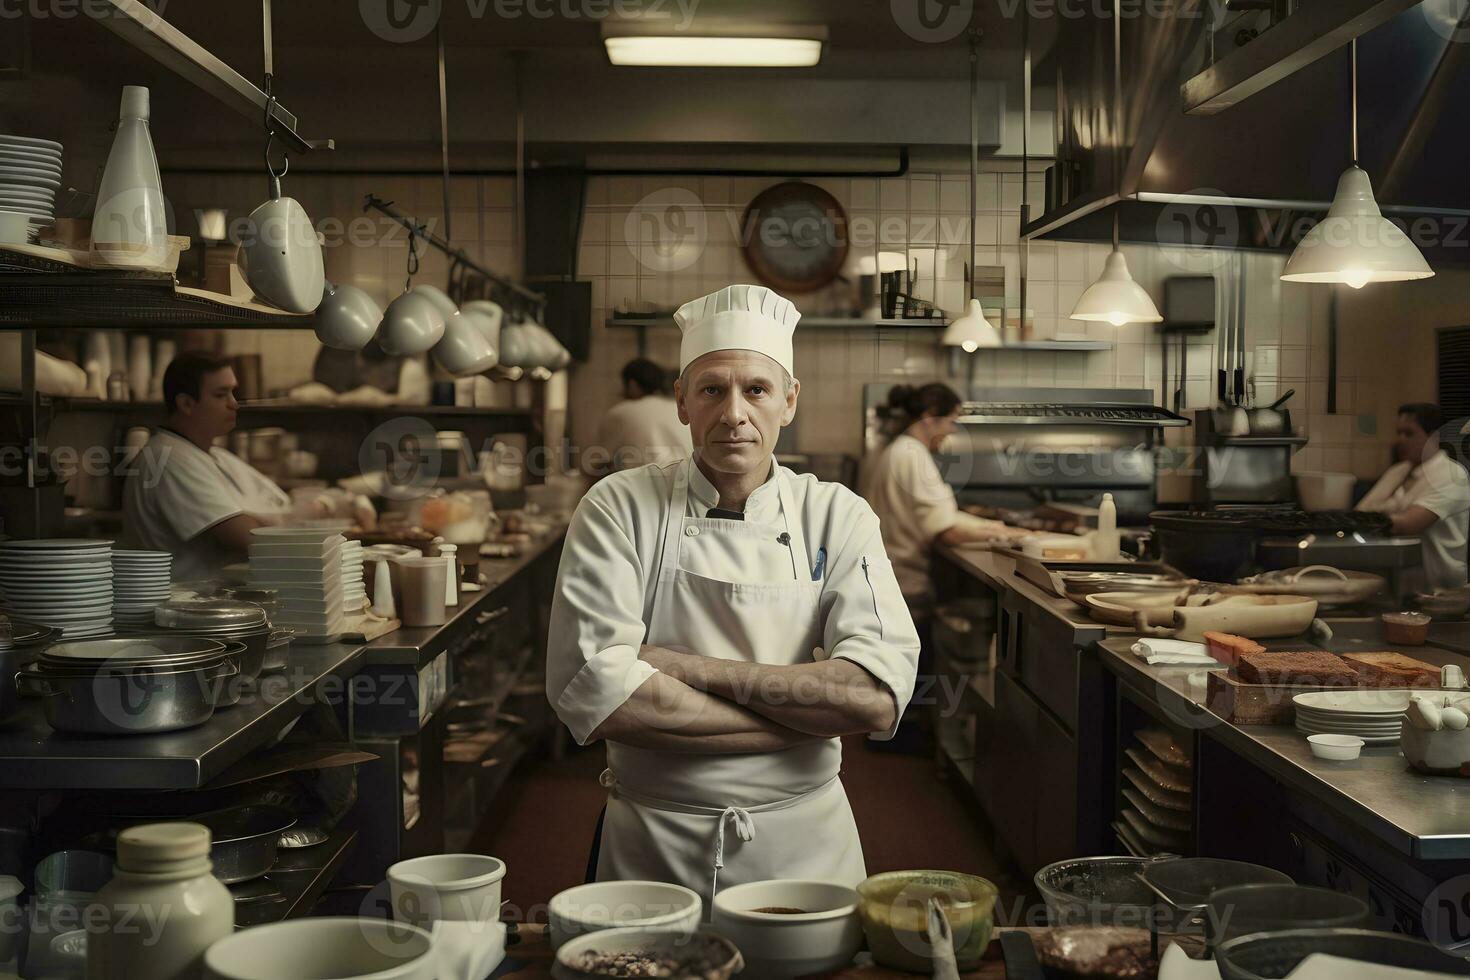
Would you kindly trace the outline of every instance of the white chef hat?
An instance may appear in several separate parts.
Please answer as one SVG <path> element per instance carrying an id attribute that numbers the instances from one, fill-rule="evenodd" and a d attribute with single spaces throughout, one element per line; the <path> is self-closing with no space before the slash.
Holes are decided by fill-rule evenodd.
<path id="1" fill-rule="evenodd" d="M 752 350 L 769 356 L 794 376 L 793 334 L 801 315 L 792 303 L 769 288 L 753 285 L 732 285 L 685 304 L 675 313 L 674 318 L 682 333 L 679 369 L 681 373 L 695 360 L 704 354 L 724 350 Z"/>

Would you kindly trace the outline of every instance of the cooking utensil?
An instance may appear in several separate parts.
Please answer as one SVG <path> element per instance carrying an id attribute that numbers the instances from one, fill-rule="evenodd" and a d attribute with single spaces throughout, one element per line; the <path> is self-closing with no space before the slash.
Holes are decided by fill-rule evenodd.
<path id="1" fill-rule="evenodd" d="M 1296 394 L 1294 389 L 1289 389 L 1267 407 L 1253 407 L 1247 410 L 1249 435 L 1264 436 L 1289 434 L 1291 430 L 1290 413 L 1280 407 Z"/>
<path id="2" fill-rule="evenodd" d="M 227 885 L 258 878 L 266 874 L 275 863 L 280 835 L 295 825 L 296 816 L 282 807 L 267 804 L 249 804 L 196 815 L 182 816 L 131 816 L 110 818 L 114 826 L 88 839 L 100 847 L 115 852 L 117 835 L 131 826 L 169 822 L 187 822 L 201 824 L 209 829 L 211 836 L 211 858 L 213 876 Z"/>
<path id="3" fill-rule="evenodd" d="M 117 735 L 158 733 L 194 727 L 213 717 L 216 682 L 236 673 L 238 669 L 222 651 L 215 659 L 190 667 L 174 670 L 148 666 L 103 666 L 92 672 L 59 670 L 35 663 L 16 673 L 16 686 L 22 696 L 41 698 L 47 722 L 54 730 L 84 734 Z"/>
<path id="4" fill-rule="evenodd" d="M 157 625 L 171 629 L 209 632 L 254 629 L 268 623 L 263 608 L 252 603 L 229 599 L 207 598 L 178 598 L 162 604 L 155 610 L 155 621 Z"/>
<path id="5" fill-rule="evenodd" d="M 1312 626 L 1319 605 L 1314 598 L 1296 595 L 1216 595 L 1206 597 L 1199 605 L 1176 605 L 1172 612 L 1172 621 L 1166 626 L 1154 626 L 1146 609 L 1134 613 L 1134 626 L 1140 633 L 1202 642 L 1204 632 L 1223 632 L 1255 639 L 1296 636 Z"/>
<path id="6" fill-rule="evenodd" d="M 1316 954 L 1339 958 L 1337 963 L 1324 963 L 1326 975 L 1339 976 L 1351 975 L 1351 970 L 1344 971 L 1342 960 L 1396 967 L 1413 972 L 1470 976 L 1470 962 L 1446 953 L 1427 941 L 1400 934 L 1356 929 L 1300 929 L 1291 931 L 1252 934 L 1228 940 L 1214 952 L 1222 980 L 1279 980 L 1293 974 L 1308 958 Z M 1313 972 L 1314 980 L 1325 973 Z M 1306 977 L 1307 970 L 1297 976 Z"/>
<path id="7" fill-rule="evenodd" d="M 316 846 L 329 839 L 328 832 L 318 827 L 298 827 L 286 831 L 281 834 L 278 841 L 278 847 L 282 849 L 302 849 Z"/>
<path id="8" fill-rule="evenodd" d="M 318 237 L 304 209 L 295 199 L 282 196 L 279 177 L 272 173 L 269 182 L 269 199 L 251 212 L 239 251 L 239 265 L 243 276 L 257 296 L 280 309 L 303 314 L 314 311 L 323 298 L 325 283 L 323 259 Z"/>

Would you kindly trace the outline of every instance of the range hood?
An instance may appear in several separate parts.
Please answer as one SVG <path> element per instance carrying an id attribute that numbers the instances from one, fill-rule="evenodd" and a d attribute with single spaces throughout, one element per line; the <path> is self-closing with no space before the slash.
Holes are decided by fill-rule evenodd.
<path id="1" fill-rule="evenodd" d="M 1252 37 L 1270 11 L 1228 11 L 1222 24 L 1211 23 L 1224 4 L 1213 0 L 1180 0 L 1172 17 L 1124 16 L 1121 22 L 1121 127 L 1114 122 L 1113 20 L 1094 17 L 1065 21 L 1035 71 L 1036 85 L 1055 84 L 1057 162 L 1048 172 L 1044 212 L 1022 228 L 1026 238 L 1102 242 L 1110 240 L 1115 212 L 1123 242 L 1228 247 L 1289 252 L 1326 209 L 1349 158 L 1349 65 L 1345 40 L 1373 24 L 1359 39 L 1361 165 L 1371 174 L 1383 213 L 1423 232 L 1414 236 L 1432 263 L 1470 262 L 1470 183 L 1462 175 L 1470 144 L 1458 107 L 1470 103 L 1470 44 L 1456 43 L 1454 25 L 1446 24 L 1435 0 L 1416 7 L 1401 0 L 1298 0 L 1295 12 Z M 1342 43 L 1272 65 L 1274 82 L 1230 105 L 1187 109 L 1182 84 L 1300 17 L 1341 23 L 1343 6 L 1357 9 L 1342 28 Z"/>

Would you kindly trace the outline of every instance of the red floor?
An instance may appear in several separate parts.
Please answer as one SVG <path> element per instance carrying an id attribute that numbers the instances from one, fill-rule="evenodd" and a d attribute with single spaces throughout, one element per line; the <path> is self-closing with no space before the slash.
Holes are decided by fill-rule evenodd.
<path id="1" fill-rule="evenodd" d="M 869 872 L 909 869 L 945 869 L 982 875 L 1001 885 L 1003 895 L 1011 891 L 974 818 L 953 789 L 938 778 L 931 758 L 869 751 L 856 738 L 845 745 L 843 781 L 854 809 Z M 554 893 L 583 881 L 589 845 L 605 793 L 596 782 L 604 758 L 600 749 L 578 750 L 561 762 L 528 759 L 522 770 L 499 794 L 505 804 L 482 827 L 470 849 L 502 858 L 509 865 L 503 895 L 533 921 L 545 921 L 544 906 Z"/>

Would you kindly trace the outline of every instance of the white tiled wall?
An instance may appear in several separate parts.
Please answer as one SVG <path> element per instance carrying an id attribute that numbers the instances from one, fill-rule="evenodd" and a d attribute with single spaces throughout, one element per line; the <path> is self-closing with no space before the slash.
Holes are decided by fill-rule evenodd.
<path id="1" fill-rule="evenodd" d="M 1386 339 L 1382 321 L 1411 311 L 1419 284 L 1341 293 L 1338 415 L 1326 414 L 1326 333 L 1331 287 L 1281 283 L 1282 256 L 1124 246 L 1132 274 L 1161 305 L 1168 275 L 1230 274 L 1232 255 L 1239 254 L 1246 285 L 1246 333 L 1260 400 L 1294 387 L 1290 409 L 1313 441 L 1296 459 L 1298 468 L 1379 472 L 1391 434 L 1391 411 L 1400 401 L 1432 399 L 1421 380 L 1433 371 L 1416 362 L 1432 355 L 1432 340 L 1405 346 Z M 663 311 L 732 282 L 753 281 L 738 247 L 740 221 L 751 198 L 781 178 L 591 178 L 579 250 L 579 275 L 593 283 L 592 359 L 576 368 L 571 388 L 572 438 L 590 442 L 602 411 L 619 396 L 618 369 L 637 352 L 635 331 L 603 326 L 613 311 Z M 980 384 L 1153 389 L 1157 403 L 1172 402 L 1173 381 L 1164 384 L 1157 330 L 1149 325 L 1084 324 L 1066 317 L 1087 284 L 1101 272 L 1107 246 L 1040 242 L 1029 245 L 1028 304 L 1036 313 L 1028 335 L 1034 339 L 1081 336 L 1115 341 L 1114 350 L 1094 353 L 982 352 L 973 356 L 973 377 Z M 816 179 L 847 211 L 853 244 L 845 274 L 851 282 L 793 298 L 807 316 L 845 312 L 854 305 L 858 259 L 879 249 L 905 251 L 920 262 L 919 294 L 951 312 L 962 309 L 969 215 L 969 175 L 916 173 L 900 179 Z M 964 387 L 967 362 L 939 348 L 935 330 L 867 331 L 798 330 L 796 358 L 804 389 L 796 426 L 797 445 L 804 452 L 861 452 L 861 386 L 873 380 L 939 380 Z M 442 231 L 442 191 L 437 178 L 287 176 L 284 190 L 302 203 L 329 240 L 326 256 L 328 278 L 362 286 L 386 304 L 402 287 L 406 254 L 403 232 L 361 210 L 362 196 L 371 191 Z M 472 257 L 510 275 L 519 273 L 513 243 L 513 182 L 505 178 L 455 178 L 451 188 L 452 238 Z M 979 178 L 976 265 L 1005 267 L 1008 303 L 1019 304 L 1021 175 L 999 162 Z M 165 182 L 182 230 L 193 231 L 192 208 L 226 206 L 232 219 L 242 218 L 263 198 L 259 179 L 173 176 Z M 229 349 L 262 352 L 267 385 L 282 389 L 308 380 L 317 345 L 309 333 L 232 333 Z M 670 200 L 687 206 L 704 225 L 703 242 L 672 270 L 654 249 Z M 1214 402 L 1216 358 L 1213 336 L 1191 342 L 1185 408 L 1207 408 Z M 669 365 L 677 361 L 677 331 L 668 326 L 648 332 L 648 355 Z M 1466 323 L 1462 290 L 1439 286 L 1440 320 Z M 443 283 L 448 269 L 442 255 L 424 254 L 417 281 Z M 1032 209 L 1041 202 L 1040 178 L 1032 175 Z"/>

